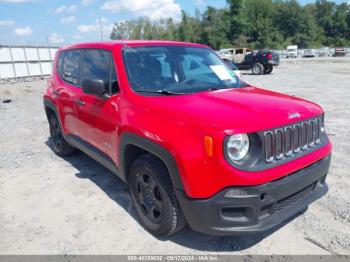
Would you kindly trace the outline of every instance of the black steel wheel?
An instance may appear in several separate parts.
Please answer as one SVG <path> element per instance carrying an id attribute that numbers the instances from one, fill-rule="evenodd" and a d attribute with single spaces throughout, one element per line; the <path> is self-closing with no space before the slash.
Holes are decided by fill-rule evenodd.
<path id="1" fill-rule="evenodd" d="M 268 64 L 269 65 L 265 65 L 264 68 L 264 74 L 271 74 L 273 70 L 273 66 Z"/>
<path id="2" fill-rule="evenodd" d="M 140 206 L 144 216 L 145 216 L 153 223 L 160 223 L 162 217 L 164 212 L 163 207 L 162 196 L 160 192 L 159 186 L 152 176 L 151 176 L 145 172 L 140 172 L 136 178 L 135 189 L 137 196 L 136 200 L 138 205 Z"/>
<path id="3" fill-rule="evenodd" d="M 167 169 L 161 160 L 149 154 L 145 154 L 136 159 L 132 165 L 129 177 L 129 185 L 132 201 L 134 205 L 136 213 L 142 226 L 154 235 L 163 236 L 170 235 L 180 230 L 186 225 L 186 221 L 178 203 L 176 197 L 172 183 Z"/>
<path id="4" fill-rule="evenodd" d="M 75 148 L 74 148 L 68 144 L 64 138 L 60 124 L 56 116 L 57 115 L 51 114 L 49 120 L 50 135 L 52 142 L 53 146 L 53 150 L 57 155 L 62 156 L 67 156 L 71 154 L 75 151 Z"/>

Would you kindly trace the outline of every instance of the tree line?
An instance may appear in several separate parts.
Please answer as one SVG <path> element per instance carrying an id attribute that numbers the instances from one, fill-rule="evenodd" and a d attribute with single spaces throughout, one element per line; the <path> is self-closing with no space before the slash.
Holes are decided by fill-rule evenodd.
<path id="1" fill-rule="evenodd" d="M 196 10 L 194 16 L 182 11 L 180 21 L 175 21 L 171 18 L 152 21 L 144 17 L 133 20 L 114 23 L 114 27 L 110 36 L 112 40 L 128 39 L 167 40 L 173 40 L 206 44 L 214 49 L 230 47 L 248 47 L 256 49 L 264 48 L 283 49 L 288 45 L 295 44 L 302 48 L 317 48 L 323 46 L 350 46 L 350 5 L 344 2 L 339 4 L 326 0 L 318 0 L 311 4 L 302 5 L 296 0 L 227 0 L 227 6 L 223 8 L 216 8 L 209 6 L 202 12 Z"/>

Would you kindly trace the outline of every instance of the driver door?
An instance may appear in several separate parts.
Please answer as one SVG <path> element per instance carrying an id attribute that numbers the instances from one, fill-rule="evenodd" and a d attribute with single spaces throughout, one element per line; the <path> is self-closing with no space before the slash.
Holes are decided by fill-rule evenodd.
<path id="1" fill-rule="evenodd" d="M 82 92 L 78 101 L 76 104 L 76 110 L 79 133 L 83 135 L 82 139 L 99 150 L 108 155 L 113 155 L 117 143 L 115 133 L 118 129 L 119 117 L 119 91 L 116 71 L 112 53 L 106 50 L 94 49 L 86 49 L 83 54 L 81 74 L 81 80 L 88 79 L 104 80 L 107 97 L 100 97 Z"/>

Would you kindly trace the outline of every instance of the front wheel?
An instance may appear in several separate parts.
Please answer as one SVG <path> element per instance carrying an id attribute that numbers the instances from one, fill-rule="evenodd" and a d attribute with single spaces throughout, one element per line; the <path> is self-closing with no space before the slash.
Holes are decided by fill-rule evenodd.
<path id="1" fill-rule="evenodd" d="M 259 63 L 255 63 L 254 65 L 253 63 L 252 70 L 251 68 L 253 74 L 256 75 L 262 75 L 264 71 L 264 69 L 263 65 Z"/>
<path id="2" fill-rule="evenodd" d="M 142 226 L 151 233 L 155 235 L 162 236 L 170 235 L 180 230 L 186 225 L 186 221 L 178 203 L 176 197 L 170 177 L 166 167 L 164 165 L 159 159 L 149 154 L 145 154 L 136 159 L 131 168 L 129 180 L 129 185 L 131 196 L 137 215 Z"/>
<path id="3" fill-rule="evenodd" d="M 271 74 L 273 70 L 273 66 L 271 65 L 265 65 L 264 70 L 264 74 Z"/>

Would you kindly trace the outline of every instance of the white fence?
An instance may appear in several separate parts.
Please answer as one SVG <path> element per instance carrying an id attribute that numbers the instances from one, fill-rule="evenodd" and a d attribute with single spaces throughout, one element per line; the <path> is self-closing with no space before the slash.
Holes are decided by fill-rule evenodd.
<path id="1" fill-rule="evenodd" d="M 37 77 L 46 76 L 51 74 L 53 59 L 54 61 L 55 54 L 58 48 L 56 47 L 32 46 L 0 46 L 0 80 L 9 79 L 23 78 L 30 77 Z"/>
<path id="2" fill-rule="evenodd" d="M 285 49 L 283 50 L 274 50 L 278 55 L 279 53 L 280 57 L 286 57 L 287 55 L 287 50 Z M 320 52 L 321 53 L 325 51 L 322 49 L 313 49 L 315 53 L 315 56 L 319 56 Z M 328 51 L 328 56 L 332 56 L 334 54 L 335 48 L 329 48 Z M 303 56 L 304 52 L 305 49 L 298 49 L 298 56 L 301 57 Z M 344 48 L 346 52 L 346 56 L 350 56 L 350 47 L 346 47 Z"/>

